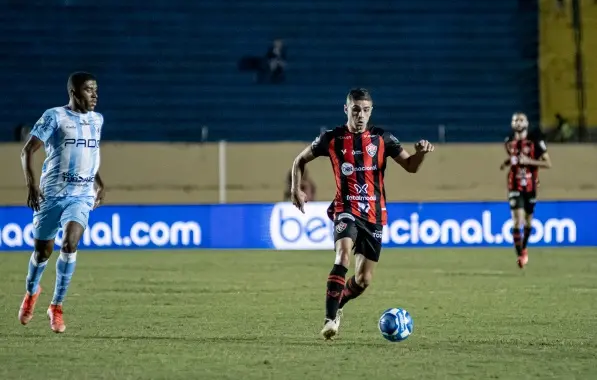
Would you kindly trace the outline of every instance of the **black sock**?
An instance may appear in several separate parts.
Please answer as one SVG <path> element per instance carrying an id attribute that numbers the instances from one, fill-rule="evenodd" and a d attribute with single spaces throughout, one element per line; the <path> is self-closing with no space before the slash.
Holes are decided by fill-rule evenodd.
<path id="1" fill-rule="evenodd" d="M 511 233 L 512 231 L 513 240 L 515 247 L 517 255 L 520 256 L 522 255 L 522 240 L 520 228 L 512 228 Z"/>
<path id="2" fill-rule="evenodd" d="M 529 238 L 532 231 L 532 227 L 528 226 L 525 226 L 524 229 L 524 236 L 522 245 L 522 249 L 526 249 Z"/>
<path id="3" fill-rule="evenodd" d="M 345 285 L 345 277 L 348 270 L 347 268 L 341 265 L 334 265 L 334 266 L 328 277 L 327 283 L 326 302 L 326 319 L 335 319 Z"/>
<path id="4" fill-rule="evenodd" d="M 346 283 L 346 285 L 342 293 L 342 298 L 340 303 L 339 308 L 343 308 L 346 303 L 351 300 L 356 298 L 361 295 L 364 291 L 366 287 L 361 287 L 356 281 L 355 276 L 352 276 Z"/>

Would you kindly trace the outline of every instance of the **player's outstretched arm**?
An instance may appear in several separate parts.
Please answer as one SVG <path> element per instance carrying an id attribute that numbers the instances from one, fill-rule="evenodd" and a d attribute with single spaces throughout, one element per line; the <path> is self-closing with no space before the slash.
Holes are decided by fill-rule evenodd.
<path id="1" fill-rule="evenodd" d="M 306 195 L 300 188 L 302 177 L 306 164 L 316 158 L 313 152 L 312 146 L 311 145 L 307 147 L 294 159 L 291 171 L 291 201 L 300 211 L 304 213 L 304 207 Z"/>
<path id="2" fill-rule="evenodd" d="M 95 174 L 95 179 L 94 184 L 95 182 L 96 195 L 94 205 L 94 209 L 98 207 L 103 203 L 105 192 L 104 184 L 102 179 L 101 178 L 99 171 Z"/>
<path id="3" fill-rule="evenodd" d="M 24 173 L 26 185 L 28 190 L 27 206 L 31 208 L 35 211 L 39 211 L 40 205 L 40 201 L 43 200 L 43 195 L 35 182 L 35 178 L 33 168 L 33 154 L 43 146 L 43 142 L 38 137 L 31 135 L 22 150 L 21 155 L 21 159 L 22 169 Z"/>
<path id="4" fill-rule="evenodd" d="M 510 158 L 508 158 L 504 160 L 500 166 L 500 170 L 503 170 L 508 167 L 511 166 L 512 162 L 512 159 Z"/>
<path id="5" fill-rule="evenodd" d="M 412 173 L 416 173 L 419 169 L 423 161 L 426 154 L 434 151 L 434 146 L 426 140 L 422 140 L 415 144 L 415 154 L 411 155 L 406 150 L 402 149 L 398 155 L 393 158 L 396 162 L 404 168 L 407 172 Z"/>

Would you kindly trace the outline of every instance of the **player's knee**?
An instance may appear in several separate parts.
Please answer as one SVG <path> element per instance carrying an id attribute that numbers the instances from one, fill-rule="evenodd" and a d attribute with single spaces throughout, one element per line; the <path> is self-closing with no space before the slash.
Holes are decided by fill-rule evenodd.
<path id="1" fill-rule="evenodd" d="M 39 250 L 37 248 L 35 251 L 35 260 L 39 263 L 47 261 L 50 257 L 52 253 L 52 250 L 45 247 L 44 247 Z"/>
<path id="2" fill-rule="evenodd" d="M 348 239 L 342 239 L 336 242 L 336 257 L 335 264 L 340 264 L 348 268 L 350 261 L 350 256 L 352 252 L 352 244 L 353 246 L 352 240 Z"/>
<path id="3" fill-rule="evenodd" d="M 358 285 L 362 287 L 362 288 L 366 288 L 370 285 L 372 281 L 373 275 L 371 272 L 363 272 L 361 273 L 355 273 L 355 279 Z"/>
<path id="4" fill-rule="evenodd" d="M 79 242 L 75 239 L 71 238 L 66 238 L 63 243 L 61 247 L 61 251 L 67 253 L 73 253 L 77 251 L 78 243 Z"/>
<path id="5" fill-rule="evenodd" d="M 47 261 L 50 257 L 53 251 L 53 241 L 35 241 L 34 245 L 35 259 L 38 262 L 42 262 Z"/>
<path id="6" fill-rule="evenodd" d="M 336 264 L 342 265 L 348 268 L 350 264 L 350 250 L 340 247 L 336 252 Z"/>

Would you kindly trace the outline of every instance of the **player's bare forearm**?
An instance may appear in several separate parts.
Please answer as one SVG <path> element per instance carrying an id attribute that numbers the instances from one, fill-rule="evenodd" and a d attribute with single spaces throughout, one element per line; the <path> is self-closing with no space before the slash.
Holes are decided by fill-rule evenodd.
<path id="1" fill-rule="evenodd" d="M 539 160 L 533 159 L 527 158 L 529 157 L 521 157 L 519 161 L 520 164 L 530 166 L 534 166 L 540 168 L 548 169 L 552 167 L 550 156 L 546 153 L 544 153 L 540 158 Z"/>
<path id="2" fill-rule="evenodd" d="M 104 188 L 104 184 L 99 172 L 100 171 L 98 171 L 95 176 L 95 184 L 96 188 L 100 188 L 102 189 Z"/>
<path id="3" fill-rule="evenodd" d="M 94 182 L 96 193 L 94 205 L 94 209 L 98 207 L 104 203 L 104 199 L 105 193 L 104 184 L 98 171 L 95 176 Z"/>
<path id="4" fill-rule="evenodd" d="M 409 173 L 416 173 L 419 169 L 424 159 L 424 154 L 421 152 L 416 152 L 415 154 L 411 155 L 404 150 L 397 156 L 393 158 L 403 169 Z"/>
<path id="5" fill-rule="evenodd" d="M 27 188 L 28 187 L 34 185 L 34 181 L 33 162 L 33 154 L 29 151 L 23 150 L 21 154 L 21 162 Z"/>
<path id="6" fill-rule="evenodd" d="M 43 144 L 41 140 L 34 136 L 31 136 L 23 148 L 21 152 L 21 162 L 22 168 L 25 178 L 26 185 L 29 187 L 35 185 L 35 177 L 33 167 L 33 155 Z"/>
<path id="7" fill-rule="evenodd" d="M 424 160 L 425 155 L 429 153 L 434 151 L 434 146 L 426 140 L 421 140 L 415 144 L 415 152 L 413 155 L 409 154 L 406 150 L 402 149 L 396 157 L 392 158 L 400 165 L 409 173 L 417 173 L 421 165 Z"/>
<path id="8" fill-rule="evenodd" d="M 551 162 L 546 160 L 529 160 L 527 164 L 527 165 L 532 166 L 536 166 L 536 167 L 548 169 L 551 168 Z"/>
<path id="9" fill-rule="evenodd" d="M 505 170 L 503 169 L 507 168 L 511 166 L 511 158 L 507 158 L 502 162 L 500 166 L 500 170 Z"/>
<path id="10" fill-rule="evenodd" d="M 425 155 L 421 152 L 416 152 L 416 153 L 408 157 L 407 162 L 406 168 L 407 172 L 412 173 L 417 173 L 424 160 Z"/>
<path id="11" fill-rule="evenodd" d="M 306 164 L 311 161 L 315 159 L 315 156 L 313 155 L 311 146 L 308 146 L 297 156 L 293 162 L 291 173 L 291 189 L 299 189 Z"/>
<path id="12" fill-rule="evenodd" d="M 304 172 L 305 163 L 301 160 L 297 158 L 298 159 L 295 159 L 292 166 L 291 175 L 291 189 L 298 189 L 300 186 L 301 181 L 302 177 L 302 173 Z"/>

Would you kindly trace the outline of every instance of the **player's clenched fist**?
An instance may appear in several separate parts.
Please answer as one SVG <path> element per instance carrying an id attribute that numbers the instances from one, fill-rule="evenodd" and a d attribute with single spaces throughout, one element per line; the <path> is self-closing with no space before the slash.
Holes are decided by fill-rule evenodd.
<path id="1" fill-rule="evenodd" d="M 426 153 L 433 152 L 435 148 L 433 144 L 426 140 L 420 140 L 419 142 L 415 144 L 415 150 L 417 153 L 421 153 L 425 154 Z"/>

